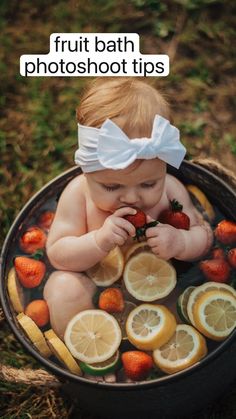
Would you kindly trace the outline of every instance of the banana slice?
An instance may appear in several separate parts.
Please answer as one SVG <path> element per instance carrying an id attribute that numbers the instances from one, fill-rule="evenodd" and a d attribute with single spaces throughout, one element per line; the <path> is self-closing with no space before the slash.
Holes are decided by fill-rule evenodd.
<path id="1" fill-rule="evenodd" d="M 21 312 L 16 317 L 20 325 L 30 340 L 36 347 L 41 354 L 45 357 L 48 357 L 52 355 L 52 354 L 47 344 L 43 334 L 34 321 L 29 317 L 23 313 Z"/>
<path id="2" fill-rule="evenodd" d="M 191 184 L 186 186 L 188 190 L 193 198 L 193 202 L 195 197 L 197 206 L 200 206 L 199 210 L 204 214 L 207 219 L 207 221 L 213 222 L 213 221 L 215 217 L 215 212 L 211 204 L 205 194 L 196 186 Z"/>
<path id="3" fill-rule="evenodd" d="M 57 357 L 59 361 L 67 367 L 71 372 L 76 374 L 78 375 L 82 375 L 82 372 L 79 366 L 75 360 L 72 356 L 65 344 L 63 342 L 55 333 L 52 329 L 50 329 L 44 333 L 45 336 L 48 344 L 53 354 Z"/>
<path id="4" fill-rule="evenodd" d="M 15 269 L 13 268 L 12 267 L 8 274 L 7 282 L 7 286 L 10 299 L 14 309 L 17 313 L 23 312 L 25 303 L 24 298 L 23 289 L 20 284 L 17 278 Z"/>

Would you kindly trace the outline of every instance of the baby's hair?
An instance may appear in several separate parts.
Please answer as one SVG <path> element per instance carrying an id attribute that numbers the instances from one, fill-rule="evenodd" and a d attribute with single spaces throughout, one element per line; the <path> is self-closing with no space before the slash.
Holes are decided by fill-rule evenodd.
<path id="1" fill-rule="evenodd" d="M 168 104 L 163 95 L 149 84 L 137 78 L 125 77 L 118 77 L 114 78 L 103 78 L 95 79 L 90 86 L 81 99 L 80 104 L 77 110 L 77 119 L 79 124 L 99 128 L 108 117 L 114 122 L 124 131 L 129 138 L 140 137 L 150 137 L 152 130 L 154 118 L 156 114 L 160 115 L 168 119 L 170 118 L 170 109 Z"/>

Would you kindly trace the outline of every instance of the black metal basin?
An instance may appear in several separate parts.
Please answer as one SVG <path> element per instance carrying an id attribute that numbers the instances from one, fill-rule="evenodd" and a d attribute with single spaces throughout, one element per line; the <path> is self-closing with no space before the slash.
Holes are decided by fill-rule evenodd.
<path id="1" fill-rule="evenodd" d="M 27 339 L 18 326 L 14 312 L 9 301 L 6 286 L 6 280 L 13 254 L 24 222 L 30 218 L 50 200 L 61 192 L 69 181 L 81 172 L 79 168 L 75 167 L 64 173 L 49 183 L 30 199 L 13 223 L 3 246 L 1 258 L 1 285 L 0 290 L 2 307 L 7 320 L 16 337 L 29 352 L 48 369 L 61 378 L 64 383 L 64 389 L 72 398 L 98 417 L 116 418 L 146 418 L 181 417 L 188 416 L 195 411 L 203 408 L 221 395 L 233 381 L 236 377 L 236 330 L 222 343 L 213 350 L 202 360 L 193 366 L 181 372 L 155 379 L 151 381 L 134 384 L 120 383 L 113 384 L 93 382 L 89 380 L 72 374 L 52 361 L 42 357 Z M 236 192 L 229 187 L 224 181 L 204 168 L 190 162 L 184 161 L 178 172 L 170 167 L 169 171 L 185 183 L 194 183 L 206 193 L 212 203 L 216 205 L 226 218 L 236 221 L 235 205 L 236 201 Z"/>

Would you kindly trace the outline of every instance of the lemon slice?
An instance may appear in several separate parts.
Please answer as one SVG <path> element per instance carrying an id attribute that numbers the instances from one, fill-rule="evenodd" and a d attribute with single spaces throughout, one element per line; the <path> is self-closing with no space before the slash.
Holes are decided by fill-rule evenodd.
<path id="1" fill-rule="evenodd" d="M 223 283 L 219 283 L 211 281 L 209 281 L 195 288 L 191 293 L 188 300 L 187 305 L 187 312 L 189 319 L 193 326 L 195 326 L 195 322 L 193 314 L 193 308 L 196 302 L 201 295 L 208 291 L 219 290 L 228 292 L 234 296 L 236 299 L 236 292 L 232 287 L 228 285 Z"/>
<path id="2" fill-rule="evenodd" d="M 191 325 L 180 324 L 182 325 L 177 325 L 176 330 L 168 342 L 153 352 L 153 358 L 155 363 L 160 369 L 168 374 L 171 374 L 182 370 L 189 367 L 197 362 L 207 354 L 207 348 L 205 338 L 195 329 Z"/>
<path id="3" fill-rule="evenodd" d="M 117 368 L 121 366 L 121 363 L 119 351 L 117 351 L 113 356 L 106 361 L 98 363 L 90 364 L 82 362 L 80 362 L 80 366 L 84 373 L 89 374 L 95 376 L 104 376 L 107 374 L 113 373 Z"/>
<path id="4" fill-rule="evenodd" d="M 152 253 L 147 252 L 143 252 L 131 258 L 130 258 L 125 267 L 123 276 L 125 285 L 129 293 L 138 300 L 146 302 L 150 302 L 167 296 L 174 288 L 176 284 L 176 271 L 170 263 L 158 257 Z"/>
<path id="5" fill-rule="evenodd" d="M 61 363 L 67 367 L 71 372 L 76 374 L 78 375 L 82 375 L 81 369 L 75 360 L 72 356 L 68 349 L 58 336 L 55 333 L 52 329 L 50 329 L 44 333 L 47 343 L 51 350 L 51 351 Z"/>
<path id="6" fill-rule="evenodd" d="M 236 298 L 232 295 L 227 292 L 220 290 L 216 290 L 212 291 L 209 291 L 199 297 L 194 305 L 193 309 L 193 313 L 195 324 L 198 330 L 202 333 L 207 337 L 218 341 L 223 340 L 233 331 L 236 326 Z"/>
<path id="7" fill-rule="evenodd" d="M 187 189 L 190 193 L 198 202 L 202 208 L 205 213 L 206 213 L 209 220 L 211 222 L 213 221 L 215 217 L 215 213 L 213 208 L 211 204 L 204 193 L 196 186 L 194 185 L 186 185 Z"/>
<path id="8" fill-rule="evenodd" d="M 161 346 L 168 341 L 175 331 L 176 325 L 176 321 L 174 316 L 164 305 L 142 304 L 133 310 L 132 310 L 128 317 L 126 324 L 126 330 L 129 341 L 136 347 L 143 350 L 153 350 Z"/>
<path id="9" fill-rule="evenodd" d="M 189 286 L 191 287 L 186 288 L 182 294 L 178 297 L 177 304 L 176 303 L 177 312 L 181 320 L 185 323 L 190 323 L 190 320 L 188 316 L 187 309 L 187 305 L 190 295 L 195 288 L 194 286 Z"/>
<path id="10" fill-rule="evenodd" d="M 30 340 L 36 347 L 43 356 L 47 357 L 51 356 L 51 352 L 47 344 L 43 334 L 42 332 L 33 320 L 29 317 L 23 313 L 19 313 L 16 317 L 20 325 Z"/>
<path id="11" fill-rule="evenodd" d="M 151 248 L 148 245 L 146 241 L 142 241 L 134 244 L 129 247 L 128 248 L 125 253 L 125 261 L 127 261 L 132 255 L 132 257 L 144 251 L 149 252 L 151 252 Z"/>
<path id="12" fill-rule="evenodd" d="M 14 309 L 17 313 L 23 312 L 25 303 L 24 298 L 23 290 L 17 278 L 16 273 L 14 268 L 11 268 L 8 275 L 7 282 L 7 286 L 10 299 Z"/>
<path id="13" fill-rule="evenodd" d="M 115 354 L 120 344 L 122 336 L 118 322 L 112 315 L 102 310 L 85 310 L 74 316 L 70 321 L 67 326 L 64 337 L 66 345 L 74 357 L 84 362 L 91 364 L 105 361 Z"/>
<path id="14" fill-rule="evenodd" d="M 101 286 L 108 286 L 112 284 L 120 278 L 122 274 L 124 266 L 124 257 L 119 247 L 115 247 L 102 261 L 98 263 L 94 266 L 86 271 L 87 275 L 91 278 L 96 285 Z"/>

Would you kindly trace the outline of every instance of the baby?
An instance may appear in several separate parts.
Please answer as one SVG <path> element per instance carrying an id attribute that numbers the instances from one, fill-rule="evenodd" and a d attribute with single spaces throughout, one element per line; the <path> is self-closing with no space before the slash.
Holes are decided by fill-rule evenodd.
<path id="1" fill-rule="evenodd" d="M 156 220 L 161 211 L 169 207 L 170 200 L 177 199 L 183 206 L 183 211 L 190 217 L 190 230 L 177 229 L 169 225 L 160 223 L 155 227 L 150 227 L 146 232 L 146 239 L 154 254 L 164 259 L 174 258 L 186 261 L 197 259 L 206 254 L 212 243 L 212 234 L 210 226 L 204 222 L 196 211 L 184 186 L 177 179 L 166 172 L 167 163 L 178 169 L 186 152 L 179 139 L 179 130 L 169 123 L 169 107 L 163 96 L 152 87 L 139 79 L 126 78 L 96 79 L 81 101 L 77 114 L 79 125 L 79 142 L 80 146 L 75 155 L 75 161 L 81 168 L 84 173 L 76 177 L 67 185 L 60 198 L 47 243 L 47 252 L 50 262 L 57 270 L 49 277 L 44 290 L 44 295 L 49 307 L 52 327 L 62 339 L 68 321 L 79 311 L 93 307 L 92 297 L 96 289 L 95 285 L 83 272 L 100 261 L 116 246 L 123 246 L 135 236 L 135 227 L 123 217 L 128 214 L 136 214 L 135 206 L 146 212 L 147 221 Z"/>

